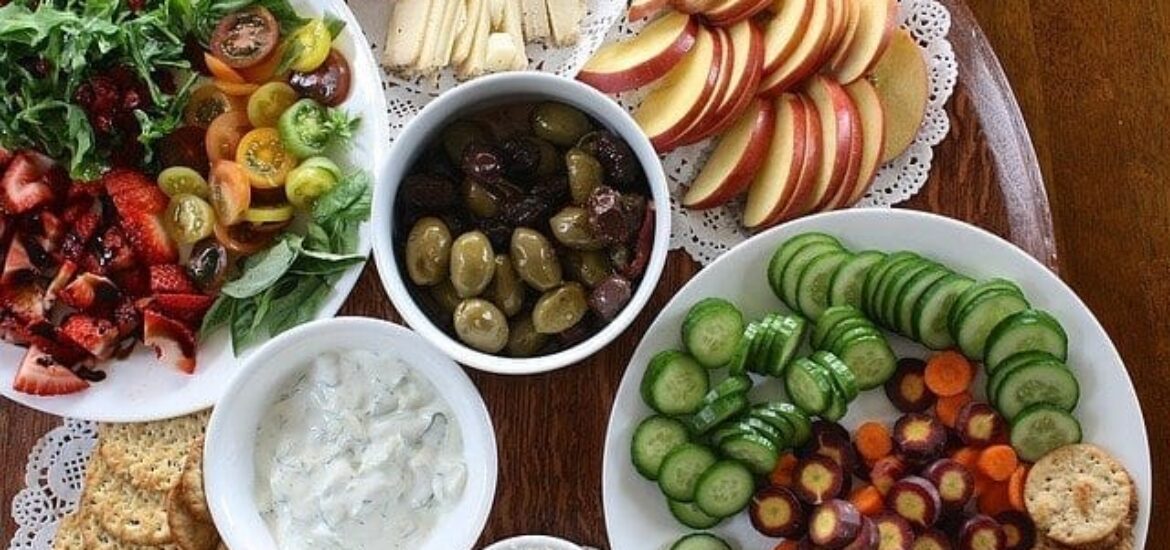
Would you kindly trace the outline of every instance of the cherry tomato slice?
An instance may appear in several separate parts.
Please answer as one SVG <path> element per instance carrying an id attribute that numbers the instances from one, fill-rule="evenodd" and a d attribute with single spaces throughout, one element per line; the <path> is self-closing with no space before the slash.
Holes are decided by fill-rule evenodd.
<path id="1" fill-rule="evenodd" d="M 280 45 L 265 59 L 255 66 L 238 70 L 239 74 L 248 82 L 262 84 L 276 79 L 277 75 L 277 70 L 280 66 L 284 56 L 285 50 L 284 46 Z"/>
<path id="2" fill-rule="evenodd" d="M 288 175 L 285 187 L 285 191 L 288 201 L 294 206 L 304 209 L 311 209 L 316 200 L 336 186 L 338 177 L 325 168 L 301 164 Z"/>
<path id="3" fill-rule="evenodd" d="M 290 37 L 293 47 L 297 48 L 297 54 L 291 65 L 292 70 L 302 72 L 314 71 L 325 61 L 329 54 L 332 42 L 332 37 L 324 21 L 320 19 L 313 19 L 299 29 Z"/>
<path id="4" fill-rule="evenodd" d="M 193 169 L 182 166 L 175 166 L 163 170 L 158 176 L 157 181 L 159 188 L 170 197 L 174 197 L 184 194 L 189 194 L 206 199 L 209 195 L 209 189 L 205 178 Z"/>
<path id="5" fill-rule="evenodd" d="M 211 235 L 217 222 L 214 208 L 203 199 L 191 194 L 178 194 L 171 199 L 167 208 L 164 219 L 164 225 L 171 236 L 178 242 L 182 244 L 192 244 Z"/>
<path id="6" fill-rule="evenodd" d="M 217 224 L 214 229 L 216 240 L 233 253 L 244 255 L 251 255 L 266 249 L 289 223 L 255 225 L 251 223 L 242 223 L 230 226 L 226 226 L 222 224 Z"/>
<path id="7" fill-rule="evenodd" d="M 235 160 L 239 142 L 251 127 L 246 112 L 240 111 L 229 111 L 216 118 L 207 129 L 206 140 L 206 151 L 207 157 L 212 165 L 221 160 Z"/>
<path id="8" fill-rule="evenodd" d="M 231 67 L 210 53 L 204 53 L 204 62 L 207 66 L 209 71 L 214 78 L 221 81 L 235 83 L 245 83 L 244 77 Z"/>
<path id="9" fill-rule="evenodd" d="M 295 213 L 293 207 L 288 204 L 280 204 L 282 205 L 260 206 L 256 206 L 248 209 L 243 215 L 244 221 L 256 224 L 273 223 L 285 222 L 292 219 Z"/>
<path id="10" fill-rule="evenodd" d="M 213 165 L 209 180 L 210 196 L 210 202 L 214 209 L 219 225 L 231 225 L 238 222 L 251 203 L 251 188 L 247 171 L 240 165 L 232 161 L 220 160 Z"/>
<path id="11" fill-rule="evenodd" d="M 228 15 L 219 21 L 211 37 L 210 44 L 213 55 L 233 68 L 247 68 L 258 64 L 272 53 L 279 39 L 279 24 L 271 12 L 262 6 L 254 6 Z"/>
<path id="12" fill-rule="evenodd" d="M 273 188 L 281 186 L 296 163 L 296 159 L 286 150 L 281 140 L 279 131 L 274 128 L 260 128 L 251 131 L 243 137 L 237 150 L 236 162 L 244 168 L 248 175 L 252 185 L 261 188 Z"/>
<path id="13" fill-rule="evenodd" d="M 334 49 L 330 51 L 326 61 L 315 70 L 310 72 L 295 72 L 290 75 L 289 82 L 293 89 L 302 95 L 316 100 L 323 105 L 334 107 L 345 101 L 349 94 L 351 83 L 351 68 L 344 55 Z"/>
<path id="14" fill-rule="evenodd" d="M 270 82 L 262 86 L 249 98 L 247 108 L 249 119 L 254 127 L 275 127 L 279 120 L 281 114 L 300 98 L 292 87 L 282 82 Z"/>
<path id="15" fill-rule="evenodd" d="M 202 128 L 207 128 L 215 118 L 224 113 L 234 110 L 240 110 L 242 102 L 238 99 L 230 96 L 211 84 L 206 84 L 196 89 L 192 93 L 184 110 L 184 123 Z"/>
<path id="16" fill-rule="evenodd" d="M 259 85 L 250 83 L 237 83 L 218 80 L 213 81 L 214 86 L 225 94 L 229 96 L 244 98 L 254 93 L 259 87 Z"/>
<path id="17" fill-rule="evenodd" d="M 208 149 L 206 143 L 207 131 L 202 128 L 194 126 L 182 126 L 162 139 L 155 149 L 159 156 L 161 167 L 168 167 L 181 166 L 190 168 L 203 175 L 207 174 L 209 167 Z"/>

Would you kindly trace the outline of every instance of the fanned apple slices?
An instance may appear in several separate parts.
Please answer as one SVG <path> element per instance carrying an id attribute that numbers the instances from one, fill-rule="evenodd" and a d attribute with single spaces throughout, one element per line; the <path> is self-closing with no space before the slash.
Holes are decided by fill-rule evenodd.
<path id="1" fill-rule="evenodd" d="M 762 76 L 763 46 L 763 35 L 759 27 L 751 21 L 742 21 L 731 27 L 717 30 L 723 34 L 725 47 L 724 62 L 720 70 L 720 83 L 716 86 L 717 91 L 708 102 L 699 118 L 695 120 L 680 139 L 675 143 L 668 145 L 667 149 L 696 143 L 722 132 L 732 125 L 749 106 L 755 96 L 743 90 L 754 90 Z"/>
<path id="2" fill-rule="evenodd" d="M 700 26 L 695 44 L 679 63 L 659 81 L 634 114 L 634 118 L 658 152 L 665 150 L 665 146 L 676 141 L 689 127 L 691 122 L 700 115 L 708 99 L 715 89 L 719 79 L 720 64 L 716 61 L 722 54 L 722 40 L 712 31 Z"/>
<path id="3" fill-rule="evenodd" d="M 662 77 L 678 64 L 694 45 L 699 28 L 698 20 L 685 13 L 672 11 L 647 25 L 640 33 L 630 40 L 605 45 L 587 62 L 578 75 L 578 79 L 606 93 L 616 93 L 644 86 Z"/>
<path id="4" fill-rule="evenodd" d="M 683 198 L 683 204 L 690 208 L 702 209 L 720 205 L 743 192 L 766 159 L 774 136 L 776 111 L 773 101 L 761 98 L 756 100 L 730 130 L 723 135 L 715 149 Z"/>

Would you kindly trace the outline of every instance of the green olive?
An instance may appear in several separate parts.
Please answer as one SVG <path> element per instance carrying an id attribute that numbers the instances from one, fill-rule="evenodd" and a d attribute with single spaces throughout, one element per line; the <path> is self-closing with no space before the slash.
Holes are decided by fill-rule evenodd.
<path id="1" fill-rule="evenodd" d="M 458 295 L 449 279 L 445 279 L 429 288 L 430 296 L 441 310 L 444 315 L 451 315 L 462 300 Z"/>
<path id="2" fill-rule="evenodd" d="M 531 123 L 533 132 L 536 136 L 563 147 L 570 147 L 584 135 L 593 129 L 590 121 L 586 115 L 577 109 L 561 103 L 549 102 L 535 106 L 531 116 Z"/>
<path id="3" fill-rule="evenodd" d="M 487 129 L 481 124 L 467 120 L 459 120 L 447 126 L 442 133 L 442 141 L 444 149 L 451 161 L 457 165 L 461 165 L 463 152 L 467 145 L 476 141 L 489 141 L 491 136 Z"/>
<path id="4" fill-rule="evenodd" d="M 532 142 L 536 143 L 540 151 L 540 157 L 537 172 L 537 176 L 547 176 L 552 175 L 560 171 L 563 166 L 562 157 L 553 144 L 543 139 L 533 137 L 529 138 Z"/>
<path id="5" fill-rule="evenodd" d="M 580 322 L 588 310 L 587 293 L 581 284 L 574 282 L 570 282 L 560 287 L 545 293 L 535 304 L 532 317 L 535 329 L 542 334 L 555 334 L 563 332 Z"/>
<path id="6" fill-rule="evenodd" d="M 515 357 L 530 357 L 536 355 L 548 342 L 549 336 L 536 331 L 531 315 L 524 315 L 514 320 L 511 325 L 506 349 L 509 355 Z"/>
<path id="7" fill-rule="evenodd" d="M 485 185 L 471 178 L 464 178 L 461 188 L 462 199 L 466 208 L 474 215 L 481 218 L 494 218 L 498 213 L 502 202 L 500 197 Z"/>
<path id="8" fill-rule="evenodd" d="M 509 317 L 516 315 L 522 308 L 525 296 L 525 287 L 523 282 L 517 274 L 510 257 L 506 254 L 500 254 L 495 257 L 495 272 L 492 281 L 487 290 L 486 296 Z"/>
<path id="9" fill-rule="evenodd" d="M 570 250 L 563 255 L 563 264 L 568 278 L 575 280 L 591 288 L 595 286 L 613 273 L 608 256 L 602 251 L 584 251 Z"/>
<path id="10" fill-rule="evenodd" d="M 496 353 L 503 349 L 509 338 L 509 328 L 507 319 L 501 310 L 489 301 L 476 298 L 462 300 L 453 313 L 453 322 L 455 330 L 461 341 L 475 349 L 488 353 Z"/>
<path id="11" fill-rule="evenodd" d="M 537 290 L 544 291 L 554 288 L 560 285 L 562 281 L 562 269 L 555 250 L 551 244 L 540 232 L 527 228 L 518 228 L 513 231 L 510 246 L 510 251 L 513 263 L 520 278 Z"/>
<path id="12" fill-rule="evenodd" d="M 416 285 L 429 286 L 438 283 L 446 278 L 448 274 L 452 236 L 445 223 L 440 219 L 433 217 L 424 217 L 415 223 L 408 236 L 405 251 L 407 269 L 410 278 Z"/>
<path id="13" fill-rule="evenodd" d="M 601 250 L 605 245 L 598 239 L 589 222 L 587 211 L 583 208 L 575 206 L 568 206 L 550 218 L 549 222 L 552 233 L 558 242 L 570 248 L 580 250 Z"/>
<path id="14" fill-rule="evenodd" d="M 462 298 L 468 298 L 480 295 L 490 283 L 495 271 L 495 255 L 491 245 L 486 235 L 478 230 L 462 234 L 451 246 L 450 257 L 450 279 L 458 295 Z"/>
<path id="15" fill-rule="evenodd" d="M 572 148 L 565 154 L 565 159 L 572 202 L 579 206 L 584 206 L 595 189 L 603 184 L 604 169 L 595 157 L 578 148 Z"/>

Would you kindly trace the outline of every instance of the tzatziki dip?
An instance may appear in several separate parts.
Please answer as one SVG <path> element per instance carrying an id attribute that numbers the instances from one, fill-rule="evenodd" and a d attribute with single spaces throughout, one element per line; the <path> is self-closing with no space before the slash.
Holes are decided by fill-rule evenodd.
<path id="1" fill-rule="evenodd" d="M 466 485 L 467 471 L 463 456 L 461 435 L 454 414 L 429 381 L 392 353 L 351 350 L 325 353 L 313 359 L 284 388 L 260 422 L 255 453 L 255 500 L 281 550 L 392 550 L 420 548 L 441 514 L 455 505 Z"/>

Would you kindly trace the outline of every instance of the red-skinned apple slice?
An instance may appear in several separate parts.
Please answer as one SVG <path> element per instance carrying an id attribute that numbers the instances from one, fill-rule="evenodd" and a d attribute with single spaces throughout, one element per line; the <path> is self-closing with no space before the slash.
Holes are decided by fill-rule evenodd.
<path id="1" fill-rule="evenodd" d="M 833 8 L 833 17 L 828 38 L 822 49 L 821 56 L 818 64 L 825 62 L 834 54 L 848 33 L 849 17 L 849 12 L 852 8 L 852 5 L 856 4 L 856 0 L 830 0 Z"/>
<path id="2" fill-rule="evenodd" d="M 853 140 L 856 129 L 860 138 L 859 124 L 857 110 L 845 90 L 837 83 L 821 75 L 817 75 L 808 80 L 803 89 L 805 96 L 816 106 L 822 127 L 822 151 L 823 155 L 817 174 L 816 185 L 808 205 L 810 210 L 817 211 L 827 206 L 845 182 L 846 174 L 850 166 L 852 156 L 860 157 L 860 139 Z"/>
<path id="3" fill-rule="evenodd" d="M 774 15 L 767 23 L 764 32 L 764 73 L 772 73 L 787 57 L 796 48 L 808 27 L 814 3 L 807 0 L 777 0 L 773 7 Z"/>
<path id="4" fill-rule="evenodd" d="M 753 17 L 771 6 L 774 0 L 721 0 L 709 9 L 703 12 L 707 19 L 712 25 L 721 26 L 730 26 Z"/>
<path id="5" fill-rule="evenodd" d="M 633 0 L 627 12 L 627 19 L 630 21 L 636 21 L 656 15 L 668 5 L 669 0 Z"/>
<path id="6" fill-rule="evenodd" d="M 763 225 L 767 226 L 774 225 L 801 215 L 808 212 L 808 203 L 816 184 L 816 177 L 823 154 L 822 147 L 822 134 L 820 118 L 814 103 L 796 93 L 796 96 L 804 112 L 804 149 L 798 178 L 795 185 L 795 190 L 775 215 L 767 220 Z"/>
<path id="7" fill-rule="evenodd" d="M 796 47 L 772 72 L 766 74 L 760 86 L 760 94 L 770 97 L 775 97 L 784 92 L 816 71 L 823 56 L 823 48 L 829 37 L 831 24 L 833 19 L 832 4 L 833 0 L 810 0 L 813 5 L 807 28 Z"/>
<path id="8" fill-rule="evenodd" d="M 653 91 L 648 94 L 634 113 L 634 118 L 658 152 L 667 152 L 665 145 L 676 142 L 681 135 L 701 113 L 718 82 L 719 67 L 715 60 L 722 55 L 721 42 L 715 39 L 714 33 L 700 26 L 695 44 L 682 61 L 661 79 Z"/>
<path id="9" fill-rule="evenodd" d="M 859 79 L 844 87 L 858 109 L 860 117 L 863 148 L 862 149 L 861 168 L 852 191 L 843 206 L 847 207 L 857 203 L 868 189 L 880 165 L 884 143 L 886 119 L 885 110 L 873 85 L 867 79 Z"/>
<path id="10" fill-rule="evenodd" d="M 671 0 L 671 5 L 677 10 L 685 13 L 694 14 L 699 14 L 707 11 L 719 3 L 719 0 Z"/>
<path id="11" fill-rule="evenodd" d="M 719 105 L 714 111 L 704 115 L 702 122 L 696 124 L 681 141 L 682 145 L 696 143 L 711 136 L 721 133 L 733 124 L 751 104 L 755 95 L 744 91 L 755 90 L 762 75 L 763 41 L 762 30 L 751 20 L 741 22 L 727 29 L 733 55 L 731 69 L 725 73 L 729 80 L 729 85 L 722 95 Z"/>
<path id="12" fill-rule="evenodd" d="M 901 155 L 912 143 L 924 119 L 929 93 L 929 83 L 925 59 L 919 46 L 905 29 L 898 29 L 870 76 L 885 109 L 887 120 L 883 154 L 881 160 L 882 165 Z"/>
<path id="13" fill-rule="evenodd" d="M 694 45 L 699 27 L 697 19 L 683 13 L 670 12 L 646 26 L 638 35 L 628 41 L 609 44 L 603 47 L 587 62 L 578 75 L 578 79 L 606 93 L 614 93 L 637 88 L 663 77 L 677 65 Z"/>
<path id="14" fill-rule="evenodd" d="M 749 230 L 761 227 L 781 213 L 785 205 L 791 202 L 796 193 L 806 149 L 805 143 L 808 133 L 806 126 L 807 110 L 799 97 L 792 94 L 784 94 L 775 100 L 775 110 L 773 139 L 764 163 L 750 185 L 744 211 L 743 223 Z"/>
<path id="15" fill-rule="evenodd" d="M 863 8 L 863 4 L 868 4 L 874 1 L 864 2 L 853 0 L 848 0 L 846 3 L 846 24 L 845 31 L 835 49 L 827 59 L 826 63 L 830 68 L 835 66 L 845 56 L 856 37 Z"/>
<path id="16" fill-rule="evenodd" d="M 730 94 L 733 75 L 733 67 L 735 54 L 731 36 L 727 29 L 717 27 L 708 29 L 719 43 L 721 50 L 718 62 L 719 79 L 713 92 L 708 99 L 701 113 L 675 141 L 663 144 L 664 150 L 670 150 L 700 141 L 701 130 L 710 127 L 724 98 Z"/>
<path id="17" fill-rule="evenodd" d="M 765 160 L 774 136 L 776 110 L 772 100 L 759 98 L 753 104 L 722 138 L 683 198 L 683 206 L 694 209 L 704 209 L 718 206 L 737 196 L 751 184 L 753 178 Z"/>
<path id="18" fill-rule="evenodd" d="M 859 108 L 848 91 L 841 87 L 848 100 L 848 111 L 846 115 L 850 121 L 849 152 L 848 164 L 840 185 L 836 189 L 832 197 L 820 207 L 825 211 L 843 208 L 852 196 L 864 165 L 864 129 Z"/>
<path id="19" fill-rule="evenodd" d="M 852 39 L 845 48 L 839 50 L 844 53 L 831 62 L 832 71 L 842 83 L 850 83 L 864 76 L 880 58 L 891 39 L 896 28 L 898 4 L 896 0 L 875 0 L 858 3 L 860 10 L 856 30 Z"/>

